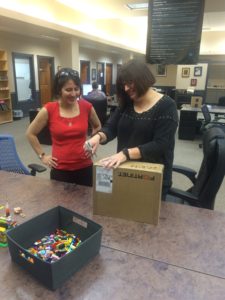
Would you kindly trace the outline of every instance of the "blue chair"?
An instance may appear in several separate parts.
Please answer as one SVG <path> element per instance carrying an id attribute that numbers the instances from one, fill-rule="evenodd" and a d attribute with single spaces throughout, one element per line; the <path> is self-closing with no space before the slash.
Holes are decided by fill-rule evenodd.
<path id="1" fill-rule="evenodd" d="M 13 136 L 9 135 L 0 135 L 0 170 L 22 174 L 35 176 L 37 171 L 38 173 L 46 171 L 46 168 L 40 165 L 36 164 L 29 164 L 28 167 L 32 170 L 30 171 L 24 166 L 19 157 L 17 153 L 15 144 Z"/>

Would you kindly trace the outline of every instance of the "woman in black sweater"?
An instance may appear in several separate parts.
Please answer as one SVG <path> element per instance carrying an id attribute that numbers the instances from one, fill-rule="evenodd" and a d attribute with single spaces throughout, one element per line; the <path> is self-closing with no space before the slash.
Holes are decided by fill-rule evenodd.
<path id="1" fill-rule="evenodd" d="M 100 143 L 105 144 L 116 137 L 118 140 L 117 153 L 111 156 L 101 160 L 103 166 L 109 168 L 116 168 L 122 163 L 128 160 L 137 160 L 147 162 L 164 164 L 164 171 L 162 197 L 164 199 L 172 183 L 172 167 L 174 154 L 175 138 L 175 134 L 178 123 L 178 116 L 175 101 L 168 96 L 157 93 L 152 87 L 155 82 L 155 78 L 146 64 L 136 60 L 132 60 L 122 66 L 118 75 L 116 84 L 119 106 L 111 117 L 101 130 L 88 141 L 92 147 L 92 154 L 95 153 Z"/>

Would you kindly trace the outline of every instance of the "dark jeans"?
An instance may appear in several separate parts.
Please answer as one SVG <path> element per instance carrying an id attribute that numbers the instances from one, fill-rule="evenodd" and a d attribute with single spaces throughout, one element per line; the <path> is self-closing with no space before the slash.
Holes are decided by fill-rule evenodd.
<path id="1" fill-rule="evenodd" d="M 92 166 L 89 166 L 89 167 L 77 170 L 71 171 L 61 170 L 55 169 L 51 169 L 50 174 L 50 178 L 54 180 L 71 183 L 75 183 L 80 185 L 91 186 L 92 186 L 93 174 Z"/>

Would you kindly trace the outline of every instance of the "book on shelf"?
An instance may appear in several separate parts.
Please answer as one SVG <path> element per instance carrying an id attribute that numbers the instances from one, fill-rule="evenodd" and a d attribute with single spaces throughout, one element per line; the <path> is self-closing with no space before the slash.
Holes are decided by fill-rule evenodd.
<path id="1" fill-rule="evenodd" d="M 8 76 L 6 75 L 0 75 L 0 81 L 7 81 L 8 80 Z"/>
<path id="2" fill-rule="evenodd" d="M 0 111 L 9 111 L 9 107 L 8 106 L 5 102 L 4 100 L 0 100 Z"/>

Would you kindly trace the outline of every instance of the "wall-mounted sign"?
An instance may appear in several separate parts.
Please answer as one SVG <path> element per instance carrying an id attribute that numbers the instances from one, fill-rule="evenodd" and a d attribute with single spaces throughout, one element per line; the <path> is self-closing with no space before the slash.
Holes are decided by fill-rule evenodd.
<path id="1" fill-rule="evenodd" d="M 149 0 L 148 31 L 147 38 L 146 61 L 152 64 L 196 64 L 198 60 L 200 46 L 205 0 L 193 0 L 189 1 L 183 0 Z"/>

